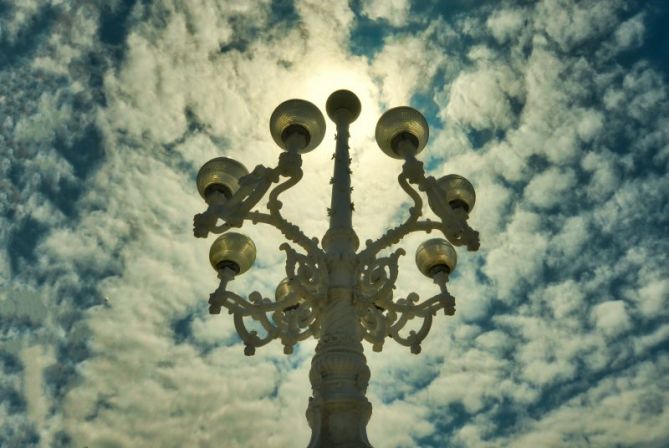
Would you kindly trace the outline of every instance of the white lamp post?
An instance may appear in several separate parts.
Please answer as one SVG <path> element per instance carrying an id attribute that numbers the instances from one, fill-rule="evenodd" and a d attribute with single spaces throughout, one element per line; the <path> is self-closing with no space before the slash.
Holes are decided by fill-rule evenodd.
<path id="1" fill-rule="evenodd" d="M 398 182 L 415 203 L 406 221 L 358 251 L 359 241 L 352 225 L 351 178 L 349 151 L 349 126 L 360 114 L 360 101 L 351 91 L 339 90 L 327 98 L 326 113 L 337 124 L 331 206 L 328 210 L 330 225 L 320 244 L 282 216 L 279 195 L 299 182 L 302 177 L 302 155 L 319 146 L 325 132 L 325 120 L 317 107 L 306 101 L 293 99 L 278 105 L 270 119 L 270 131 L 275 142 L 284 150 L 275 168 L 259 165 L 250 173 L 238 162 L 221 156 L 206 163 L 198 173 L 197 187 L 209 208 L 194 217 L 194 235 L 205 238 L 209 233 L 223 234 L 212 244 L 209 257 L 221 281 L 219 288 L 209 297 L 210 314 L 219 314 L 223 306 L 233 315 L 236 329 L 244 343 L 246 355 L 254 355 L 255 349 L 275 339 L 280 339 L 286 354 L 292 353 L 294 343 L 312 336 L 319 339 L 309 375 L 313 392 L 306 414 L 312 433 L 308 447 L 371 447 L 365 430 L 373 409 L 365 395 L 370 375 L 362 345 L 363 339 L 371 343 L 374 351 L 381 351 L 387 336 L 418 354 L 430 329 L 433 316 L 442 308 L 447 316 L 455 313 L 455 300 L 446 289 L 449 274 L 456 266 L 457 256 L 453 245 L 464 245 L 470 250 L 478 250 L 478 234 L 465 223 L 476 201 L 473 186 L 461 176 L 449 175 L 439 179 L 426 175 L 416 156 L 427 144 L 429 127 L 420 112 L 408 107 L 393 108 L 382 115 L 376 126 L 376 140 L 385 154 L 405 161 Z M 244 221 L 273 225 L 304 251 L 298 252 L 285 242 L 279 247 L 287 254 L 286 277 L 277 287 L 274 301 L 254 291 L 246 299 L 228 290 L 228 283 L 251 267 L 255 259 L 255 246 L 249 237 L 228 230 L 243 225 Z M 446 237 L 427 240 L 415 251 L 418 270 L 439 285 L 439 294 L 421 302 L 415 292 L 396 300 L 393 291 L 398 273 L 398 258 L 405 253 L 401 248 L 386 258 L 377 256 L 381 250 L 397 243 L 410 232 L 438 230 Z M 429 205 L 441 221 L 421 220 L 423 202 L 414 185 L 427 195 Z M 245 326 L 244 317 L 255 319 L 265 329 L 262 334 Z M 401 332 L 407 322 L 414 318 L 422 321 L 419 331 Z M 269 190 L 268 213 L 252 210 Z"/>

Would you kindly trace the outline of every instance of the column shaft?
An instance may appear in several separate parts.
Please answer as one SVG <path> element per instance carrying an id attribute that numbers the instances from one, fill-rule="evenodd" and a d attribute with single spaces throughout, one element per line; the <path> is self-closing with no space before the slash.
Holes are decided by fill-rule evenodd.
<path id="1" fill-rule="evenodd" d="M 351 180 L 348 138 L 350 118 L 343 109 L 337 116 L 337 127 L 335 161 L 330 212 L 330 226 L 323 239 L 323 246 L 327 255 L 329 275 L 329 289 L 321 313 L 321 334 L 310 372 L 313 395 L 310 399 L 307 411 L 307 418 L 312 429 L 312 436 L 308 448 L 328 448 L 332 447 L 371 448 L 366 432 L 366 427 L 372 412 L 371 405 L 365 396 L 370 374 L 362 348 L 360 323 L 353 304 L 353 292 L 355 261 L 355 252 L 358 246 L 358 239 L 352 227 Z"/>

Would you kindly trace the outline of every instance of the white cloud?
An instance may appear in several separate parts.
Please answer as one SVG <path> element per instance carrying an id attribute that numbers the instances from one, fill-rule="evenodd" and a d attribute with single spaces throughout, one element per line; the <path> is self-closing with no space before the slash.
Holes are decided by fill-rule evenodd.
<path id="1" fill-rule="evenodd" d="M 373 419 L 383 422 L 383 424 L 370 425 L 368 432 L 369 438 L 372 443 L 378 444 L 378 441 L 383 441 L 388 446 L 399 448 L 407 448 L 415 446 L 415 439 L 430 435 L 434 430 L 434 426 L 429 422 L 427 409 L 421 404 L 413 403 L 402 400 L 398 400 L 386 405 L 378 406 L 373 409 Z"/>
<path id="2" fill-rule="evenodd" d="M 375 56 L 372 62 L 372 76 L 380 78 L 381 88 L 381 97 L 388 107 L 394 107 L 402 105 L 408 105 L 414 92 L 426 90 L 439 67 L 444 64 L 448 64 L 448 58 L 439 47 L 434 44 L 431 32 L 427 31 L 423 36 L 406 35 L 387 39 L 385 44 Z"/>
<path id="3" fill-rule="evenodd" d="M 385 20 L 392 25 L 397 27 L 405 25 L 407 22 L 409 17 L 410 3 L 408 0 L 362 0 L 362 13 L 373 20 Z"/>
<path id="4" fill-rule="evenodd" d="M 536 214 L 518 210 L 512 215 L 511 220 L 506 229 L 496 242 L 491 241 L 493 248 L 489 250 L 484 269 L 485 274 L 494 282 L 499 298 L 513 302 L 519 301 L 520 297 L 514 297 L 514 290 L 523 283 L 535 281 L 542 271 L 543 261 L 548 242 L 546 235 L 542 234 L 540 217 Z"/>
<path id="5" fill-rule="evenodd" d="M 596 326 L 600 330 L 606 335 L 610 337 L 614 337 L 619 335 L 627 330 L 631 327 L 631 322 L 626 311 L 625 303 L 619 299 L 614 301 L 607 301 L 599 304 L 593 308 L 592 317 Z"/>
<path id="6" fill-rule="evenodd" d="M 584 170 L 593 173 L 587 188 L 587 195 L 596 200 L 605 199 L 617 189 L 620 183 L 620 177 L 619 172 L 613 161 L 610 153 L 602 151 L 603 152 L 590 152 L 585 155 L 582 160 L 581 165 Z"/>
<path id="7" fill-rule="evenodd" d="M 508 41 L 519 33 L 523 31 L 523 26 L 526 19 L 527 11 L 519 10 L 505 9 L 503 10 L 499 10 L 494 13 L 487 19 L 486 24 L 489 29 L 496 40 L 503 43 Z"/>
<path id="8" fill-rule="evenodd" d="M 590 235 L 590 230 L 588 220 L 582 216 L 576 216 L 566 219 L 560 232 L 552 239 L 551 244 L 559 254 L 557 257 L 561 259 L 565 257 L 570 259 L 577 256 L 587 242 Z M 555 260 L 555 264 L 562 264 L 559 260 Z"/>
<path id="9" fill-rule="evenodd" d="M 669 435 L 666 428 L 661 423 L 667 418 L 666 401 L 666 375 L 668 359 L 664 356 L 658 359 L 657 363 L 645 362 L 627 370 L 624 375 L 625 379 L 607 378 L 586 391 L 578 394 L 560 407 L 543 415 L 538 419 L 528 421 L 526 430 L 511 436 L 504 440 L 504 444 L 521 447 L 528 447 L 540 445 L 550 447 L 564 446 L 565 442 L 577 445 L 587 443 L 595 445 L 608 445 L 612 443 L 661 445 Z M 635 414 L 632 418 L 630 411 Z"/>
<path id="10" fill-rule="evenodd" d="M 644 21 L 644 14 L 638 14 L 624 22 L 615 30 L 615 40 L 621 50 L 629 50 L 638 47 L 642 44 L 644 36 L 645 28 L 643 21 Z"/>
<path id="11" fill-rule="evenodd" d="M 579 284 L 572 280 L 568 280 L 562 283 L 554 285 L 550 285 L 541 292 L 542 300 L 546 302 L 551 309 L 555 319 L 562 320 L 569 317 L 578 317 L 582 309 L 586 306 L 585 300 L 585 293 Z"/>
<path id="12" fill-rule="evenodd" d="M 530 203 L 540 208 L 547 208 L 552 207 L 564 202 L 569 190 L 573 188 L 576 182 L 576 178 L 572 170 L 561 170 L 556 168 L 552 168 L 534 177 L 529 183 L 525 189 L 524 196 Z"/>
<path id="13" fill-rule="evenodd" d="M 207 261 L 210 240 L 192 239 L 191 216 L 203 207 L 192 179 L 201 162 L 225 153 L 252 168 L 257 163 L 274 164 L 279 153 L 267 134 L 267 119 L 276 105 L 289 97 L 303 97 L 323 108 L 327 96 L 337 88 L 352 88 L 362 100 L 363 112 L 352 128 L 355 221 L 361 240 L 373 238 L 400 219 L 407 200 L 395 182 L 402 163 L 385 157 L 373 142 L 373 128 L 383 107 L 409 103 L 418 94 L 438 111 L 425 111 L 433 125 L 431 143 L 422 156 L 431 175 L 459 172 L 472 180 L 479 196 L 470 221 L 481 232 L 482 247 L 478 255 L 459 250 L 460 263 L 449 287 L 458 299 L 458 313 L 452 319 L 439 315 L 419 357 L 389 340 L 382 354 L 367 353 L 372 372 L 369 396 L 375 408 L 368 432 L 375 446 L 416 446 L 417 440 L 456 441 L 471 446 L 549 446 L 622 443 L 660 445 L 669 438 L 664 428 L 667 360 L 653 350 L 667 340 L 666 326 L 657 324 L 666 314 L 668 297 L 662 235 L 645 235 L 662 223 L 667 181 L 661 170 L 641 168 L 651 159 L 661 167 L 667 114 L 666 85 L 660 73 L 641 61 L 625 72 L 611 59 L 616 50 L 635 47 L 648 36 L 639 13 L 621 24 L 622 2 L 545 1 L 525 10 L 461 3 L 466 11 L 453 16 L 408 18 L 408 2 L 364 2 L 363 14 L 399 27 L 413 21 L 421 28 L 389 36 L 372 58 L 349 55 L 348 46 L 356 15 L 346 2 L 297 1 L 298 20 L 269 27 L 270 1 L 230 4 L 204 0 L 187 4 L 164 2 L 134 6 L 122 60 L 102 64 L 105 103 L 81 113 L 75 104 L 93 95 L 81 57 L 98 50 L 96 9 L 63 10 L 73 26 L 57 25 L 25 70 L 1 73 L 12 94 L 0 94 L 0 106 L 14 111 L 3 120 L 0 148 L 11 156 L 0 168 L 11 186 L 0 186 L 0 197 L 12 200 L 0 225 L 2 279 L 36 292 L 32 299 L 2 298 L 3 348 L 24 359 L 25 369 L 1 377 L 2 388 L 27 396 L 26 415 L 11 414 L 9 404 L 0 404 L 0 419 L 13 429 L 35 422 L 46 447 L 63 429 L 75 445 L 210 446 L 226 439 L 226 446 L 291 446 L 310 435 L 304 416 L 309 390 L 307 376 L 316 341 L 304 342 L 292 357 L 283 357 L 278 343 L 260 350 L 254 359 L 244 357 L 228 315 L 208 316 L 205 303 L 217 280 Z M 329 121 L 325 144 L 304 158 L 305 180 L 286 196 L 284 211 L 311 235 L 322 236 L 329 193 L 333 126 Z M 258 266 L 233 284 L 242 294 L 257 289 L 269 297 L 283 274 L 278 233 L 253 226 L 243 228 L 258 246 Z M 91 121 L 102 131 L 105 158 L 85 175 L 51 144 L 57 137 L 73 143 Z M 35 259 L 13 268 L 8 248 L 20 221 L 29 216 L 48 228 L 36 243 Z M 425 235 L 415 235 L 406 240 L 398 296 L 413 290 L 428 298 L 436 287 L 415 273 L 412 251 Z M 52 361 L 71 361 L 77 380 L 62 386 L 63 398 L 39 374 Z M 69 182 L 82 189 L 68 216 L 44 190 Z M 15 30 L 26 26 L 37 7 L 28 3 L 11 18 Z M 107 302 L 85 309 L 77 301 L 83 293 L 106 297 Z M 77 342 L 90 351 L 74 362 L 61 353 Z M 179 342 L 172 328 L 178 320 L 190 327 L 188 337 Z M 518 422 L 500 435 L 500 415 L 514 415 Z M 447 420 L 450 405 L 461 408 L 464 421 Z M 16 81 L 33 78 L 31 70 L 38 71 L 45 86 Z M 483 144 L 470 142 L 470 130 L 482 131 Z M 193 131 L 186 108 L 203 127 Z M 45 83 L 57 75 L 67 87 Z M 623 152 L 615 144 L 629 140 L 633 144 Z"/>
<path id="14" fill-rule="evenodd" d="M 45 423 L 45 419 L 47 412 L 47 401 L 44 396 L 43 371 L 46 366 L 54 362 L 53 354 L 46 352 L 41 346 L 34 346 L 22 350 L 21 354 L 21 358 L 25 371 L 23 379 L 23 390 L 27 405 L 27 414 L 37 427 L 43 427 Z"/>
<path id="15" fill-rule="evenodd" d="M 5 39 L 11 43 L 15 42 L 21 32 L 34 20 L 40 9 L 40 1 L 29 1 L 16 2 L 12 5 L 11 14 L 4 16 L 2 22 L 0 22 L 0 38 Z"/>
<path id="16" fill-rule="evenodd" d="M 500 67 L 494 69 L 487 68 L 472 72 L 464 72 L 455 79 L 449 92 L 448 104 L 445 111 L 445 120 L 452 119 L 460 123 L 471 126 L 477 129 L 505 129 L 511 126 L 513 114 L 510 100 L 517 97 L 521 94 L 520 85 L 514 74 L 506 68 Z"/>
<path id="17" fill-rule="evenodd" d="M 644 282 L 639 289 L 634 291 L 634 297 L 640 310 L 643 315 L 651 318 L 657 316 L 665 315 L 667 311 L 666 305 L 669 300 L 669 280 L 661 278 L 650 278 L 648 283 Z"/>
<path id="18" fill-rule="evenodd" d="M 616 13 L 624 8 L 624 3 L 618 0 L 603 2 L 582 3 L 565 0 L 544 0 L 538 4 L 535 19 L 535 29 L 540 32 L 544 32 L 559 45 L 562 50 L 568 50 L 590 39 L 598 37 L 612 29 L 617 22 Z"/>

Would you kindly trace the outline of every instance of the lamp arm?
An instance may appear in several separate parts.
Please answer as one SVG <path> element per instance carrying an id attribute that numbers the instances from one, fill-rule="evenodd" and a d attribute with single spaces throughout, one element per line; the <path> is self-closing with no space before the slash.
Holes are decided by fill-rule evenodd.
<path id="1" fill-rule="evenodd" d="M 388 257 L 377 258 L 372 256 L 378 246 L 368 245 L 367 249 L 357 255 L 357 264 L 355 276 L 356 283 L 354 290 L 356 301 L 368 305 L 391 295 L 398 275 L 398 268 L 397 264 L 399 257 L 407 253 L 401 247 Z M 413 232 L 421 231 L 429 233 L 436 229 L 446 234 L 443 223 L 427 220 L 402 224 L 400 232 L 405 236 Z M 395 240 L 387 240 L 388 245 L 394 244 Z M 386 238 L 387 234 L 381 239 Z"/>
<path id="2" fill-rule="evenodd" d="M 426 178 L 419 184 L 419 188 L 427 193 L 428 199 L 428 203 L 433 211 L 441 220 L 446 231 L 445 236 L 453 245 L 458 246 L 465 245 L 469 251 L 477 251 L 480 245 L 479 233 L 471 228 L 467 223 L 468 216 L 467 212 L 462 209 L 454 209 L 446 202 L 444 193 L 438 185 L 437 180 L 431 176 Z"/>
<path id="3" fill-rule="evenodd" d="M 245 355 L 253 355 L 256 348 L 265 345 L 274 339 L 280 339 L 284 346 L 284 354 L 292 353 L 294 344 L 312 335 L 318 335 L 320 324 L 319 309 L 326 294 L 328 281 L 327 264 L 324 253 L 320 250 L 308 251 L 306 255 L 298 253 L 284 242 L 279 249 L 286 251 L 286 271 L 291 291 L 285 298 L 278 302 L 265 298 L 257 291 L 252 292 L 247 300 L 237 294 L 227 290 L 228 283 L 234 279 L 236 274 L 231 268 L 225 267 L 219 270 L 220 284 L 216 291 L 209 296 L 210 314 L 220 314 L 222 306 L 227 308 L 230 314 L 234 315 L 235 328 L 245 344 Z M 257 331 L 247 329 L 244 317 L 249 317 L 260 323 L 266 333 L 264 337 L 259 336 Z"/>
<path id="4" fill-rule="evenodd" d="M 389 328 L 389 336 L 393 338 L 398 343 L 405 346 L 410 347 L 412 354 L 419 354 L 421 351 L 421 343 L 427 336 L 431 328 L 432 320 L 432 314 L 428 314 L 422 317 L 423 321 L 418 331 L 410 330 L 408 337 L 402 337 L 399 333 L 408 321 L 413 318 L 403 314 L 399 320 Z"/>
<path id="5" fill-rule="evenodd" d="M 405 253 L 403 249 L 399 249 L 388 257 L 375 259 L 365 264 L 359 264 L 356 270 L 356 283 L 354 287 L 354 302 L 361 325 L 363 338 L 372 344 L 374 351 L 381 351 L 386 336 L 390 336 L 400 344 L 411 347 L 412 353 L 419 353 L 422 340 L 427 336 L 434 315 L 442 308 L 445 315 L 455 315 L 455 298 L 447 291 L 448 272 L 439 272 L 434 277 L 434 281 L 440 288 L 440 293 L 422 302 L 417 294 L 411 293 L 404 298 L 393 300 L 393 291 L 398 274 L 398 258 Z M 407 322 L 414 318 L 420 318 L 424 320 L 419 332 L 411 331 L 407 337 L 402 336 L 400 332 Z"/>
<path id="6" fill-rule="evenodd" d="M 426 177 L 422 162 L 418 161 L 413 155 L 407 155 L 403 167 L 403 173 L 411 183 L 418 185 L 419 189 L 427 194 L 428 204 L 435 214 L 439 217 L 443 224 L 444 234 L 449 241 L 454 245 L 459 246 L 466 245 L 467 249 L 471 251 L 477 251 L 480 244 L 478 232 L 472 229 L 467 223 L 468 216 L 467 212 L 461 209 L 453 209 L 446 199 L 445 193 L 438 184 L 436 179 L 432 176 Z"/>
<path id="7" fill-rule="evenodd" d="M 361 325 L 363 339 L 372 344 L 373 351 L 377 352 L 381 352 L 386 338 L 389 334 L 389 328 L 396 318 L 396 314 L 392 313 L 384 314 L 383 310 L 377 307 L 371 306 L 359 313 L 359 317 Z"/>
<path id="8" fill-rule="evenodd" d="M 329 281 L 328 278 L 327 261 L 325 255 L 322 251 L 309 252 L 305 255 L 299 253 L 292 248 L 286 242 L 279 247 L 286 252 L 286 263 L 285 270 L 287 278 L 289 279 L 291 288 L 311 306 L 317 307 L 321 306 L 326 295 Z"/>
<path id="9" fill-rule="evenodd" d="M 366 248 L 359 253 L 359 259 L 372 259 L 378 252 L 399 242 L 405 236 L 413 231 L 415 225 L 422 214 L 423 202 L 418 192 L 408 183 L 408 178 L 404 172 L 398 176 L 398 182 L 402 188 L 410 197 L 415 204 L 409 210 L 409 216 L 405 222 L 389 230 L 383 235 L 375 241 L 369 240 L 366 241 Z"/>
<path id="10" fill-rule="evenodd" d="M 215 196 L 204 213 L 194 215 L 194 232 L 196 237 L 206 237 L 209 232 L 217 234 L 223 233 L 234 227 L 241 227 L 244 220 L 249 220 L 254 224 L 259 222 L 270 225 L 276 228 L 288 239 L 299 245 L 309 252 L 316 252 L 320 251 L 317 238 L 310 238 L 305 235 L 298 226 L 285 219 L 280 212 L 283 204 L 278 199 L 279 195 L 295 185 L 302 179 L 303 173 L 301 167 L 302 162 L 300 154 L 295 152 L 283 152 L 279 157 L 279 164 L 274 168 L 269 168 L 259 165 L 248 175 L 239 179 L 240 187 L 231 198 L 227 199 L 221 195 Z M 281 176 L 287 176 L 287 180 L 279 184 L 270 191 L 267 207 L 271 213 L 267 214 L 255 211 L 251 211 L 268 191 L 273 183 L 278 183 Z M 216 225 L 218 219 L 224 219 L 222 224 Z"/>
<path id="11" fill-rule="evenodd" d="M 245 345 L 244 353 L 248 356 L 255 354 L 255 349 L 265 345 L 274 339 L 280 339 L 284 345 L 284 353 L 291 353 L 293 345 L 299 341 L 317 333 L 320 326 L 319 318 L 314 306 L 301 302 L 298 293 L 292 292 L 279 302 L 264 298 L 256 291 L 252 292 L 247 300 L 235 293 L 227 290 L 227 283 L 234 279 L 235 272 L 228 268 L 224 268 L 219 271 L 220 284 L 218 289 L 209 296 L 209 313 L 218 315 L 223 307 L 227 308 L 229 313 L 234 315 L 234 324 L 238 334 Z M 248 329 L 244 320 L 245 317 L 249 317 L 260 323 L 266 333 L 264 337 L 259 336 L 258 331 Z"/>
<path id="12" fill-rule="evenodd" d="M 240 227 L 249 211 L 259 202 L 269 189 L 272 183 L 279 181 L 280 168 L 269 168 L 258 164 L 252 172 L 239 179 L 239 188 L 229 199 L 221 194 L 215 194 L 208 202 L 209 206 L 206 211 L 195 215 L 193 221 L 195 237 L 205 238 L 210 233 L 222 233 L 233 227 Z M 219 219 L 225 222 L 221 225 L 215 225 Z"/>
<path id="13" fill-rule="evenodd" d="M 305 303 L 299 303 L 289 308 L 276 311 L 272 316 L 274 321 L 279 323 L 279 332 L 278 336 L 284 346 L 284 354 L 290 354 L 293 350 L 293 346 L 298 342 L 306 339 L 310 336 L 317 337 L 320 326 L 320 315 L 315 306 Z"/>
<path id="14" fill-rule="evenodd" d="M 428 219 L 417 221 L 410 224 L 403 224 L 389 231 L 388 233 L 395 231 L 397 228 L 397 234 L 393 236 L 392 240 L 383 241 L 379 240 L 373 244 L 379 243 L 379 250 L 376 250 L 376 246 L 371 252 L 375 254 L 380 250 L 384 249 L 397 243 L 406 236 L 415 232 L 424 232 L 429 234 L 434 230 L 438 230 L 446 237 L 449 232 L 448 227 L 443 222 L 439 222 Z M 372 254 L 366 249 L 359 254 L 361 259 L 367 258 Z M 382 237 L 385 238 L 387 234 Z"/>
<path id="15" fill-rule="evenodd" d="M 270 193 L 267 207 L 270 212 L 269 217 L 261 216 L 257 216 L 257 218 L 263 219 L 265 223 L 272 225 L 278 229 L 288 239 L 299 245 L 309 253 L 317 254 L 323 252 L 318 246 L 318 238 L 308 238 L 299 227 L 285 219 L 280 212 L 283 204 L 278 200 L 279 195 L 296 185 L 302 179 L 303 175 L 301 168 L 301 157 L 298 153 L 286 152 L 281 155 L 279 167 L 283 174 L 289 176 L 289 179 L 275 187 Z"/>
<path id="16" fill-rule="evenodd" d="M 262 165 L 257 165 L 252 172 L 239 179 L 239 189 L 228 199 L 222 194 L 215 194 L 208 202 L 209 206 L 205 212 L 195 215 L 194 220 L 194 233 L 196 237 L 206 237 L 209 232 L 220 233 L 232 227 L 240 227 L 250 211 L 266 194 L 272 183 L 278 183 L 280 176 L 285 176 L 290 179 L 283 183 L 284 187 L 279 186 L 270 201 L 276 203 L 277 197 L 280 193 L 296 184 L 302 177 L 301 166 L 302 162 L 300 153 L 291 151 L 281 153 L 276 167 L 268 168 Z M 216 223 L 220 218 L 226 223 L 222 226 L 217 226 Z"/>
<path id="17" fill-rule="evenodd" d="M 309 238 L 303 233 L 299 227 L 282 218 L 280 215 L 278 217 L 265 213 L 254 211 L 248 213 L 246 220 L 250 221 L 254 224 L 260 223 L 272 226 L 281 232 L 285 237 L 287 239 L 297 244 L 310 253 L 323 252 L 318 246 L 318 238 Z"/>
<path id="18" fill-rule="evenodd" d="M 444 289 L 442 292 L 420 303 L 418 295 L 414 293 L 409 294 L 406 299 L 395 301 L 388 297 L 383 300 L 379 300 L 365 310 L 359 310 L 363 338 L 372 344 L 374 351 L 381 351 L 386 336 L 392 337 L 396 342 L 411 348 L 412 353 L 420 353 L 420 345 L 429 332 L 433 316 L 442 308 L 445 315 L 455 315 L 455 298 Z M 423 322 L 419 331 L 410 331 L 408 337 L 403 337 L 400 333 L 408 321 L 419 317 Z"/>
<path id="19" fill-rule="evenodd" d="M 404 314 L 413 317 L 422 317 L 429 314 L 434 316 L 439 309 L 443 309 L 445 315 L 455 315 L 455 299 L 445 288 L 443 291 L 422 302 L 418 303 L 420 297 L 415 293 L 410 293 L 406 299 L 401 299 L 397 301 L 393 301 L 387 298 L 383 300 L 378 301 L 377 305 L 392 312 Z"/>

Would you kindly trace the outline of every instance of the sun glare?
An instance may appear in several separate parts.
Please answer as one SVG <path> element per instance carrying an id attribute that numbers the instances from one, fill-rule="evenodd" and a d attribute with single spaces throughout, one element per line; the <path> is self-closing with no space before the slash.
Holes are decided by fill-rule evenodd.
<path id="1" fill-rule="evenodd" d="M 351 126 L 351 144 L 358 144 L 364 139 L 373 138 L 374 129 L 380 113 L 379 104 L 379 95 L 377 87 L 363 64 L 352 62 L 349 66 L 345 66 L 340 63 L 333 63 L 329 61 L 324 61 L 317 67 L 313 68 L 304 80 L 303 87 L 303 98 L 313 102 L 325 113 L 325 105 L 328 97 L 336 90 L 345 89 L 352 91 L 359 99 L 362 105 L 360 116 Z"/>

